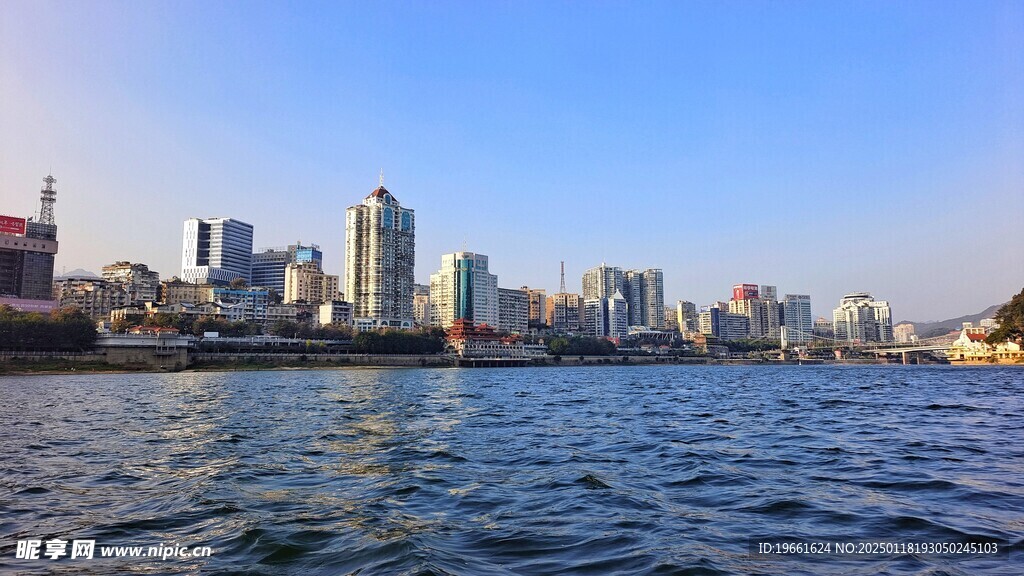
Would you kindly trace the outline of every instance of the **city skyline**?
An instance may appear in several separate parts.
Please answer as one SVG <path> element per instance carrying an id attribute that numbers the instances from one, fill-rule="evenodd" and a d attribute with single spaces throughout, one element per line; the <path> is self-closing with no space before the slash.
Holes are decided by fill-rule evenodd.
<path id="1" fill-rule="evenodd" d="M 757 6 L 710 11 L 660 4 L 588 14 L 568 6 L 550 8 L 466 6 L 442 20 L 447 39 L 417 22 L 431 7 L 325 7 L 320 17 L 275 23 L 276 8 L 260 4 L 243 16 L 223 7 L 153 5 L 116 10 L 122 4 L 64 5 L 6 3 L 0 26 L 0 159 L 0 213 L 26 217 L 38 209 L 38 180 L 50 171 L 62 181 L 55 216 L 61 231 L 55 273 L 80 267 L 95 272 L 116 261 L 141 262 L 168 278 L 179 268 L 181 221 L 222 215 L 254 225 L 254 249 L 303 241 L 321 244 L 328 273 L 344 272 L 344 210 L 372 189 L 378 167 L 402 202 L 418 210 L 416 282 L 426 284 L 438 256 L 458 250 L 464 241 L 496 263 L 507 286 L 530 285 L 555 293 L 562 259 L 573 293 L 583 272 L 603 261 L 664 270 L 665 301 L 715 302 L 739 281 L 776 285 L 785 293 L 811 294 L 815 316 L 826 316 L 844 294 L 864 290 L 891 302 L 895 321 L 951 318 L 1003 302 L 1020 289 L 1019 258 L 1008 241 L 1024 213 L 1024 73 L 1020 64 L 1021 4 L 910 3 L 886 10 L 885 24 L 872 6 Z M 200 37 L 227 26 L 214 45 Z M 418 55 L 418 42 L 429 36 L 432 49 Z M 476 56 L 460 50 L 463 45 L 481 46 Z M 993 235 L 989 243 L 976 239 L 978 229 Z M 299 38 L 316 38 L 310 48 L 299 47 Z"/>

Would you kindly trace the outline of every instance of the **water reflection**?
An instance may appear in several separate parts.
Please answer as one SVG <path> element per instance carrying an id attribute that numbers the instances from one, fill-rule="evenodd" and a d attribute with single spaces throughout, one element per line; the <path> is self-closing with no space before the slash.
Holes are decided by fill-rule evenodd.
<path id="1" fill-rule="evenodd" d="M 105 544 L 152 545 L 179 542 L 214 546 L 214 557 L 173 564 L 173 571 L 229 571 L 242 567 L 258 573 L 555 573 L 783 572 L 873 574 L 883 565 L 856 559 L 779 562 L 747 555 L 746 538 L 767 535 L 932 538 L 994 537 L 1016 542 L 1024 538 L 1022 378 L 1014 369 L 772 368 L 611 367 L 537 370 L 357 370 L 7 378 L 1 380 L 0 437 L 0 552 L 10 561 L 15 539 L 31 537 L 93 537 Z M 66 569 L 93 574 L 169 569 L 165 566 L 100 560 Z M 937 559 L 887 560 L 885 570 L 929 573 L 941 565 Z M 971 574 L 999 567 L 983 559 L 960 565 Z"/>

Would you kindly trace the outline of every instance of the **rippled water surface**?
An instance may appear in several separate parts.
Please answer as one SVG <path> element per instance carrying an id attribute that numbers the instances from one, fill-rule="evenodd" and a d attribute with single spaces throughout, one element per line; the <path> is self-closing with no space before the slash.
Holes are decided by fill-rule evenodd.
<path id="1" fill-rule="evenodd" d="M 871 558 L 844 556 L 786 558 L 751 555 L 748 540 L 768 537 L 937 541 L 992 538 L 1020 546 L 1024 530 L 1024 370 L 1012 367 L 672 367 L 667 366 L 525 369 L 401 369 L 5 377 L 0 386 L 0 571 L 88 573 L 437 574 L 1024 574 L 1024 552 L 965 559 L 907 555 Z M 210 558 L 164 560 L 14 560 L 17 539 L 94 538 L 98 545 L 209 545 Z"/>

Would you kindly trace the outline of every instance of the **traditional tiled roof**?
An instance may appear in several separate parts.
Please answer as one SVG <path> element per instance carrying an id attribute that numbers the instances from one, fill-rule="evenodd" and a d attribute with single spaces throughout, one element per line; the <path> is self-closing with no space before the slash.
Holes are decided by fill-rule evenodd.
<path id="1" fill-rule="evenodd" d="M 981 341 L 985 340 L 986 336 L 984 334 L 976 333 L 968 333 L 967 336 L 969 340 L 974 342 Z"/>

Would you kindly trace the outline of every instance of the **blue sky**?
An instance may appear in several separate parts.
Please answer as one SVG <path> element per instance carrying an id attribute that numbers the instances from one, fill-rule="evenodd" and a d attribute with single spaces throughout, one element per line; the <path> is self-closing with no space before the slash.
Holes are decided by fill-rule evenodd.
<path id="1" fill-rule="evenodd" d="M 324 248 L 327 272 L 343 274 L 345 210 L 374 188 L 381 167 L 389 189 L 417 214 L 417 279 L 425 282 L 444 254 L 465 247 L 488 255 L 501 286 L 558 287 L 558 262 L 565 259 L 569 290 L 578 290 L 582 271 L 597 264 L 664 268 L 667 304 L 683 298 L 703 304 L 728 297 L 733 283 L 775 284 L 783 293 L 809 293 L 816 313 L 827 313 L 845 292 L 866 290 L 891 303 L 896 319 L 929 320 L 976 312 L 1019 292 L 1024 283 L 1020 233 L 1024 226 L 1024 2 L 365 2 L 355 3 L 25 2 L 0 3 L 0 213 L 27 215 L 37 209 L 40 181 L 51 168 L 58 182 L 59 268 L 96 270 L 115 260 L 142 261 L 166 276 L 179 273 L 182 219 L 229 215 L 254 224 L 256 247 L 315 241 Z"/>

